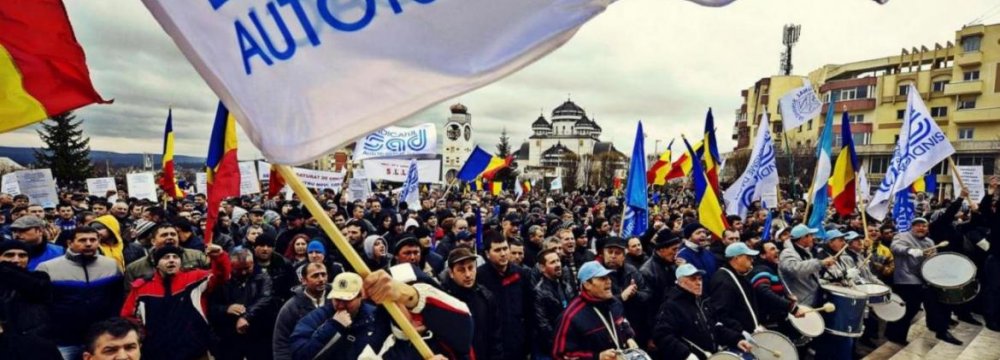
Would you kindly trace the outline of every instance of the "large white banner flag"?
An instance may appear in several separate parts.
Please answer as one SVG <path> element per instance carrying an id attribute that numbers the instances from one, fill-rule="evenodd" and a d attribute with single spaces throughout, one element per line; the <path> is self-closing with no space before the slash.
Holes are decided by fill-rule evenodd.
<path id="1" fill-rule="evenodd" d="M 250 139 L 269 160 L 286 165 L 308 162 L 352 140 L 393 123 L 435 103 L 486 85 L 538 60 L 568 41 L 583 24 L 605 10 L 615 0 L 430 0 L 344 1 L 322 0 L 285 1 L 263 0 L 143 0 L 144 4 L 242 126 Z M 724 5 L 728 1 L 696 0 L 701 4 Z"/>
<path id="2" fill-rule="evenodd" d="M 867 210 L 868 214 L 879 220 L 884 219 L 889 209 L 889 200 L 900 190 L 906 188 L 937 164 L 946 159 L 955 152 L 946 135 L 938 126 L 931 117 L 916 88 L 910 85 L 908 92 L 908 100 L 904 118 L 904 123 L 900 130 L 899 138 L 884 178 L 875 193 Z"/>
<path id="3" fill-rule="evenodd" d="M 803 79 L 804 83 L 802 87 L 796 88 L 791 90 L 779 99 L 779 106 L 781 111 L 782 121 L 785 131 L 789 131 L 792 129 L 800 126 L 809 120 L 815 118 L 821 113 L 822 105 L 820 100 L 817 96 L 808 79 Z"/>
<path id="4" fill-rule="evenodd" d="M 429 123 L 411 127 L 404 127 L 390 126 L 373 132 L 358 140 L 353 155 L 355 161 L 372 158 L 393 157 L 420 155 L 432 155 L 437 154 L 437 141 L 435 125 Z"/>
<path id="5" fill-rule="evenodd" d="M 777 171 L 777 166 L 773 140 L 770 133 L 770 122 L 765 111 L 763 118 L 758 126 L 757 134 L 748 164 L 742 175 L 726 190 L 723 195 L 726 205 L 726 213 L 730 215 L 738 215 L 743 219 L 752 202 L 761 198 L 766 193 L 773 193 L 780 180 Z M 774 201 L 767 206 L 778 206 L 778 202 Z"/>

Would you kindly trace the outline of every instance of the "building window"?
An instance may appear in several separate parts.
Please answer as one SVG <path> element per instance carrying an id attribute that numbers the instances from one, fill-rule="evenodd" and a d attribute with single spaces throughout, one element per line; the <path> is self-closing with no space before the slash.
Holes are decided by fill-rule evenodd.
<path id="1" fill-rule="evenodd" d="M 856 145 L 867 145 L 869 144 L 870 134 L 868 133 L 852 133 L 852 137 L 855 144 Z"/>
<path id="2" fill-rule="evenodd" d="M 956 165 L 970 166 L 979 165 L 983 166 L 983 174 L 988 175 L 994 174 L 995 166 L 995 157 L 991 155 L 958 155 L 955 160 Z"/>
<path id="3" fill-rule="evenodd" d="M 864 115 L 862 114 L 856 114 L 852 115 L 849 115 L 848 120 L 849 123 L 863 123 L 864 121 Z"/>
<path id="4" fill-rule="evenodd" d="M 933 117 L 943 117 L 947 116 L 947 107 L 941 106 L 943 107 L 932 107 L 930 110 L 932 118 Z"/>
<path id="5" fill-rule="evenodd" d="M 957 108 L 958 110 L 969 109 L 974 109 L 976 106 L 976 98 L 974 97 L 962 97 L 964 98 L 959 98 L 958 105 L 957 103 Z"/>
<path id="6" fill-rule="evenodd" d="M 807 124 L 807 130 L 812 130 L 813 126 L 813 119 L 810 119 Z"/>
<path id="7" fill-rule="evenodd" d="M 908 94 L 909 86 L 911 85 L 907 84 L 903 84 L 898 86 L 898 95 L 903 96 L 907 95 Z"/>
<path id="8" fill-rule="evenodd" d="M 977 35 L 973 36 L 970 36 L 962 38 L 961 41 L 964 52 L 975 52 L 980 50 L 980 48 L 982 37 L 981 35 Z"/>
<path id="9" fill-rule="evenodd" d="M 856 89 L 843 89 L 841 90 L 840 91 L 840 99 L 841 101 L 852 100 L 856 98 Z"/>
<path id="10" fill-rule="evenodd" d="M 945 87 L 950 80 L 937 80 L 932 83 L 932 92 L 943 92 L 945 89 Z"/>
<path id="11" fill-rule="evenodd" d="M 855 89 L 856 93 L 856 97 L 857 99 L 861 99 L 868 98 L 868 86 L 860 86 Z"/>
<path id="12" fill-rule="evenodd" d="M 959 128 L 958 132 L 958 136 L 959 140 L 972 140 L 974 135 L 974 128 L 969 127 L 967 128 Z"/>
<path id="13" fill-rule="evenodd" d="M 872 156 L 869 161 L 869 174 L 884 174 L 888 168 L 890 161 L 890 156 Z"/>
<path id="14" fill-rule="evenodd" d="M 897 120 L 901 120 L 904 119 L 905 113 L 905 109 L 899 109 L 901 110 L 897 110 Z"/>
<path id="15" fill-rule="evenodd" d="M 963 72 L 963 80 L 966 81 L 970 81 L 979 80 L 980 76 L 980 72 L 977 68 L 976 70 L 971 70 Z"/>

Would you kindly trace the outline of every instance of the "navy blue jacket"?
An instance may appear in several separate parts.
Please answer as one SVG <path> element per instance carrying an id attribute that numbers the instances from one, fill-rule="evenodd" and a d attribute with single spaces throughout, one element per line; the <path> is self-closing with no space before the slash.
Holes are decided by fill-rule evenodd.
<path id="1" fill-rule="evenodd" d="M 391 321 L 384 310 L 369 302 L 365 301 L 362 305 L 357 316 L 349 328 L 345 328 L 338 322 L 332 319 L 335 310 L 330 302 L 312 311 L 299 321 L 292 332 L 291 339 L 292 359 L 299 360 L 324 359 L 357 359 L 367 344 L 377 351 L 391 332 L 389 325 Z"/>
<path id="2" fill-rule="evenodd" d="M 503 350 L 506 359 L 523 359 L 527 354 L 530 348 L 525 334 L 531 334 L 533 330 L 531 323 L 533 319 L 533 312 L 529 314 L 533 301 L 533 292 L 529 274 L 522 268 L 510 262 L 505 273 L 500 273 L 489 262 L 478 267 L 476 282 L 491 292 L 499 305 L 502 319 L 501 325 L 503 336 Z"/>

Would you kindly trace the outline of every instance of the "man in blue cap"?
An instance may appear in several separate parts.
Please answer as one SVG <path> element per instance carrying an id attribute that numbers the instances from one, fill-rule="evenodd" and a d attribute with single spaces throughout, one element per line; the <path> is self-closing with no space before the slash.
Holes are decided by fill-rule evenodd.
<path id="1" fill-rule="evenodd" d="M 727 261 L 713 277 L 710 281 L 709 286 L 710 299 L 717 310 L 717 316 L 731 318 L 739 321 L 743 329 L 751 332 L 762 324 L 761 320 L 758 315 L 762 306 L 761 301 L 766 301 L 770 298 L 758 299 L 751 285 L 749 275 L 753 267 L 753 257 L 759 255 L 759 251 L 752 250 L 744 242 L 737 242 L 726 246 L 725 253 Z M 784 310 L 793 314 L 797 312 L 797 306 L 790 307 Z M 765 304 L 770 307 L 774 304 Z"/>
<path id="2" fill-rule="evenodd" d="M 803 304 L 812 307 L 816 307 L 820 301 L 819 292 L 819 276 L 823 269 L 831 266 L 835 263 L 835 258 L 818 259 L 814 256 L 813 249 L 815 242 L 815 234 L 819 231 L 802 224 L 798 224 L 791 229 L 791 239 L 785 243 L 779 259 L 779 268 L 788 289 L 797 299 L 799 304 Z"/>
<path id="3" fill-rule="evenodd" d="M 718 309 L 703 294 L 703 276 L 705 272 L 688 263 L 679 266 L 675 272 L 678 286 L 671 288 L 666 295 L 666 298 L 657 315 L 653 333 L 653 340 L 663 359 L 673 360 L 696 359 L 705 358 L 719 351 L 728 349 L 747 352 L 751 351 L 751 345 L 742 338 L 741 331 L 750 329 L 742 329 L 740 323 L 732 317 L 719 316 Z"/>
<path id="4" fill-rule="evenodd" d="M 847 245 L 846 240 L 846 234 L 837 229 L 827 230 L 825 244 L 819 247 L 817 257 L 821 259 L 834 258 L 834 266 L 829 267 L 822 277 L 825 280 L 834 283 L 838 283 L 849 286 L 858 282 L 860 272 L 852 258 L 845 249 Z"/>
<path id="5" fill-rule="evenodd" d="M 552 355 L 555 359 L 578 358 L 609 360 L 616 359 L 617 353 L 624 348 L 636 348 L 637 344 L 634 340 L 635 335 L 630 323 L 625 318 L 623 305 L 612 293 L 612 282 L 609 275 L 613 272 L 596 261 L 590 261 L 582 265 L 578 273 L 578 278 L 581 289 L 580 295 L 573 299 L 559 318 L 557 330 L 553 344 Z"/>

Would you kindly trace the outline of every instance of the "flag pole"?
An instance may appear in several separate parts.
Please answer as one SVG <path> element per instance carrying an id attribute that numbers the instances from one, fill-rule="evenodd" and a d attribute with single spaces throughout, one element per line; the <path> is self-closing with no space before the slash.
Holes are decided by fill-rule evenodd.
<path id="1" fill-rule="evenodd" d="M 954 175 L 955 179 L 957 180 L 959 185 L 961 189 L 966 189 L 966 186 L 963 181 L 958 171 L 953 159 L 949 155 L 948 160 L 949 166 Z M 966 201 L 968 201 L 970 205 L 973 205 L 971 199 L 966 198 Z"/>
<path id="2" fill-rule="evenodd" d="M 316 220 L 325 233 L 329 236 L 333 243 L 357 273 L 363 277 L 367 276 L 371 271 L 360 256 L 353 248 L 329 217 L 325 213 L 317 200 L 289 165 L 277 165 L 276 168 L 292 189 Z M 424 359 L 431 359 L 433 353 L 407 318 L 399 304 L 395 303 L 384 303 L 383 305 L 397 325 L 401 328 L 407 337 Z"/>

